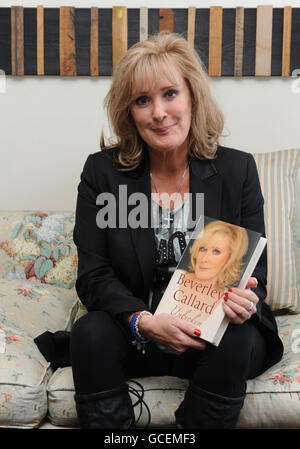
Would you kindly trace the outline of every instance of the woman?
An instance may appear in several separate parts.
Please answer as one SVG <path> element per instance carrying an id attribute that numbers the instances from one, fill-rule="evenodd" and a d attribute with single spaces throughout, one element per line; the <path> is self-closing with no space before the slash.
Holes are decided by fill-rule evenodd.
<path id="1" fill-rule="evenodd" d="M 218 220 L 214 220 L 206 225 L 201 233 L 195 240 L 190 250 L 191 258 L 191 264 L 190 271 L 194 273 L 196 278 L 201 280 L 205 279 L 213 282 L 215 287 L 220 290 L 233 285 L 240 279 L 243 263 L 243 258 L 248 248 L 248 240 L 247 231 L 243 228 Z"/>
<path id="2" fill-rule="evenodd" d="M 227 299 L 226 289 L 233 286 L 240 280 L 243 266 L 243 258 L 247 251 L 248 247 L 248 237 L 246 229 L 218 220 L 214 220 L 206 224 L 201 232 L 196 236 L 190 249 L 190 264 L 188 271 L 184 270 L 184 261 L 177 266 L 178 277 L 183 279 L 175 293 L 177 304 L 177 314 L 186 318 L 184 319 L 196 323 L 198 327 L 220 306 L 223 298 Z"/>
<path id="3" fill-rule="evenodd" d="M 152 315 L 178 261 L 187 243 L 189 223 L 185 221 L 178 229 L 177 213 L 195 216 L 197 192 L 204 193 L 205 215 L 264 233 L 263 201 L 254 159 L 247 153 L 219 146 L 218 141 L 223 128 L 223 116 L 211 96 L 206 74 L 197 55 L 184 39 L 175 34 L 162 33 L 134 46 L 119 61 L 106 102 L 111 123 L 118 141 L 115 146 L 89 156 L 85 164 L 78 189 L 74 241 L 78 249 L 79 262 L 76 290 L 88 313 L 73 324 L 71 335 L 71 360 L 76 393 L 75 398 L 79 422 L 82 428 L 134 428 L 134 415 L 125 380 L 132 376 L 172 375 L 191 379 L 184 401 L 176 412 L 176 425 L 182 428 L 235 427 L 245 395 L 246 380 L 257 375 L 282 357 L 282 345 L 277 335 L 276 323 L 268 307 L 263 301 L 266 295 L 266 251 L 262 256 L 246 289 L 233 288 L 223 309 L 231 322 L 218 348 L 205 344 L 192 324 L 170 315 Z M 115 208 L 108 210 L 116 219 L 117 226 L 107 226 L 95 217 L 106 205 L 98 197 L 107 192 L 115 198 Z M 155 229 L 135 213 L 133 200 L 138 193 L 148 200 L 146 210 L 148 218 L 156 214 Z M 146 344 L 145 354 L 135 348 L 133 340 Z M 120 187 L 125 188 L 130 201 L 125 202 Z M 128 219 L 127 227 L 123 225 L 124 214 Z M 138 227 L 139 219 L 144 224 Z"/>

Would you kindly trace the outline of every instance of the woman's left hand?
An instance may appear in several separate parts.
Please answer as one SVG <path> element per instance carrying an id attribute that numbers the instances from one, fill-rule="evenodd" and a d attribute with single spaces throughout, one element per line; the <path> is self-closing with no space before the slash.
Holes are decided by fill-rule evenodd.
<path id="1" fill-rule="evenodd" d="M 225 294 L 223 306 L 225 312 L 231 323 L 241 324 L 252 317 L 251 316 L 257 311 L 256 306 L 259 300 L 257 296 L 251 289 L 256 287 L 258 282 L 256 278 L 252 277 L 249 279 L 245 289 L 235 288 L 229 289 L 227 294 Z"/>

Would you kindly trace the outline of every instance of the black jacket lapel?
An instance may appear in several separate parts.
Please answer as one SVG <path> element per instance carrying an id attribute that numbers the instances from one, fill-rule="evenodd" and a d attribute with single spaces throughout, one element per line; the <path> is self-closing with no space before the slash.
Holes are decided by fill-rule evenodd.
<path id="1" fill-rule="evenodd" d="M 197 211 L 196 203 L 197 199 L 196 193 L 204 193 L 204 215 L 213 218 L 220 218 L 222 190 L 222 177 L 218 172 L 213 160 L 203 160 L 192 158 L 190 164 L 190 191 L 192 194 L 192 200 L 193 220 L 200 217 L 195 217 L 195 211 Z"/>
<path id="2" fill-rule="evenodd" d="M 146 206 L 148 211 L 147 218 L 147 226 L 134 229 L 135 228 L 130 227 L 130 232 L 137 259 L 140 267 L 141 273 L 136 273 L 136 277 L 142 275 L 144 297 L 148 296 L 149 289 L 153 278 L 155 266 L 155 240 L 154 231 L 151 225 L 151 189 L 149 165 L 149 160 L 147 152 L 145 150 L 143 156 L 141 163 L 138 168 L 123 175 L 120 176 L 127 185 L 128 199 L 132 194 L 141 193 L 146 201 Z M 139 205 L 137 204 L 128 205 L 128 215 Z"/>

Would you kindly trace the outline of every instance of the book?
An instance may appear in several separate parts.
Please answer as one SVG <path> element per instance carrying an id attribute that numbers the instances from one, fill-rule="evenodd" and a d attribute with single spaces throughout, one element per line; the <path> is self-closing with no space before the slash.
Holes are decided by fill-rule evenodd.
<path id="1" fill-rule="evenodd" d="M 198 221 L 187 245 L 162 297 L 154 314 L 169 313 L 189 322 L 201 331 L 200 338 L 214 345 L 218 346 L 227 328 L 229 321 L 223 309 L 223 301 L 225 293 L 232 287 L 245 288 L 265 247 L 267 239 L 257 232 L 219 220 L 205 216 L 201 216 Z"/>

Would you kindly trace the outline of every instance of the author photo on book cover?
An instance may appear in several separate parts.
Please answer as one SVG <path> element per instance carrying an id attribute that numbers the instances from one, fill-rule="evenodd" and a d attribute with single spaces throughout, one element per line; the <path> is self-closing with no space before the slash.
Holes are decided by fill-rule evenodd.
<path id="1" fill-rule="evenodd" d="M 230 287 L 235 286 L 240 279 L 244 263 L 244 257 L 248 249 L 248 235 L 246 229 L 218 220 L 214 220 L 209 222 L 192 242 L 189 253 L 189 263 L 188 270 L 180 272 L 179 278 L 177 283 L 178 287 L 173 295 L 177 303 L 178 313 L 186 319 L 199 325 L 208 317 L 209 317 L 223 299 L 227 302 L 227 297 L 226 293 Z"/>
<path id="2" fill-rule="evenodd" d="M 193 274 L 196 279 L 207 284 L 211 283 L 213 287 L 219 290 L 223 290 L 236 284 L 240 277 L 243 266 L 243 259 L 248 249 L 248 237 L 246 229 L 217 220 L 206 224 L 203 230 L 195 240 L 190 250 L 190 263 L 189 272 Z"/>
<path id="3" fill-rule="evenodd" d="M 245 399 L 247 379 L 254 378 L 281 359 L 283 348 L 272 312 L 264 301 L 267 293 L 267 252 L 265 248 L 245 288 L 232 287 L 222 305 L 230 323 L 217 347 L 201 339 L 201 332 L 192 324 L 170 314 L 154 313 L 188 243 L 190 222 L 177 220 L 177 214 L 195 217 L 197 195 L 204 194 L 204 216 L 243 227 L 265 236 L 264 203 L 255 162 L 251 153 L 221 145 L 220 140 L 224 133 L 224 117 L 212 94 L 206 69 L 197 52 L 183 37 L 175 33 L 161 32 L 130 47 L 115 65 L 111 84 L 104 102 L 111 129 L 111 136 L 101 136 L 100 150 L 87 156 L 78 187 L 74 233 L 74 239 L 78 252 L 77 295 L 88 312 L 74 323 L 69 333 L 58 331 L 48 340 L 41 335 L 35 340 L 41 351 L 50 353 L 55 366 L 72 366 L 78 422 L 81 428 L 118 429 L 134 428 L 136 424 L 134 409 L 127 382 L 131 379 L 152 376 L 175 376 L 189 381 L 184 398 L 175 411 L 174 424 L 178 429 L 232 428 L 236 426 Z M 143 194 L 147 201 L 147 213 L 156 216 L 157 227 L 128 226 L 98 227 L 96 217 L 102 206 L 96 203 L 98 195 L 105 193 L 115 198 L 117 222 L 120 214 L 132 212 L 132 202 L 125 206 L 119 197 L 119 186 L 125 186 L 129 195 Z M 195 273 L 200 273 L 196 264 Z"/>

